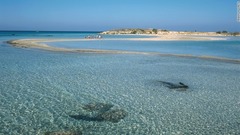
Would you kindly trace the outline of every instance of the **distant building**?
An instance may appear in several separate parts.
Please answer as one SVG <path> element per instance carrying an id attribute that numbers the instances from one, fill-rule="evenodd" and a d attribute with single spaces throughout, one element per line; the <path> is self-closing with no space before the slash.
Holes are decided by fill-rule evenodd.
<path id="1" fill-rule="evenodd" d="M 237 3 L 237 21 L 240 22 L 240 1 L 238 0 Z"/>

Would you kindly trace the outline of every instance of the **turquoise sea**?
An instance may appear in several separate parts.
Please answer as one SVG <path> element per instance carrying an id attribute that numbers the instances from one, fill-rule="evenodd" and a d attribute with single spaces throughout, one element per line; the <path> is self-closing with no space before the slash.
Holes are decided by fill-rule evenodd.
<path id="1" fill-rule="evenodd" d="M 190 134 L 205 135 L 240 135 L 240 64 L 223 61 L 219 60 L 205 59 L 194 57 L 184 57 L 151 55 L 131 54 L 107 54 L 85 53 L 74 53 L 54 52 L 36 49 L 26 48 L 16 48 L 6 43 L 6 41 L 14 39 L 30 38 L 34 39 L 39 38 L 83 38 L 89 35 L 98 35 L 99 32 L 11 32 L 0 32 L 0 135 L 29 135 L 40 135 L 52 132 L 77 132 L 86 135 L 120 134 L 137 135 L 186 135 Z M 127 41 L 108 40 L 69 42 L 54 42 L 48 44 L 52 46 L 71 48 L 83 48 L 148 52 L 156 52 L 170 54 L 184 54 L 198 56 L 211 56 L 240 60 L 240 37 L 227 37 L 227 40 L 221 41 Z M 116 110 L 124 110 L 126 115 L 116 122 L 109 120 L 93 119 L 100 114 L 105 112 L 107 107 L 107 113 Z M 161 82 L 170 82 L 176 84 L 180 82 L 187 84 L 189 88 L 184 91 L 169 88 Z M 118 35 L 103 35 L 103 38 L 131 38 L 136 36 Z M 86 116 L 85 118 L 81 117 L 75 118 L 71 116 Z"/>

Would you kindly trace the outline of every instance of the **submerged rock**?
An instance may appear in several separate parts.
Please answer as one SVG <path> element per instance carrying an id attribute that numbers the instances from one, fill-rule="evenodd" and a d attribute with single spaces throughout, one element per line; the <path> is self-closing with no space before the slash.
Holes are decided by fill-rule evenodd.
<path id="1" fill-rule="evenodd" d="M 70 115 L 68 116 L 77 120 L 91 121 L 95 121 L 99 122 L 104 121 L 104 119 L 100 117 L 92 116 L 84 115 L 81 114 L 77 115 Z"/>
<path id="2" fill-rule="evenodd" d="M 119 122 L 119 121 L 127 116 L 127 112 L 125 110 L 121 109 L 110 109 L 114 106 L 110 104 L 98 103 L 91 103 L 83 106 L 83 109 L 88 111 L 91 112 L 96 112 L 96 114 L 94 116 L 82 114 L 76 115 L 70 115 L 68 116 L 77 120 L 94 121 L 100 122 L 105 121 L 107 121 L 115 123 Z"/>
<path id="3" fill-rule="evenodd" d="M 99 111 L 104 112 L 109 110 L 114 106 L 112 104 L 98 103 L 91 103 L 87 104 L 82 107 L 83 109 L 91 112 L 94 111 Z"/>
<path id="4" fill-rule="evenodd" d="M 119 121 L 127 116 L 127 112 L 125 110 L 121 109 L 117 109 L 109 111 L 108 111 L 97 116 L 96 118 L 101 119 L 107 121 L 109 121 L 115 123 L 119 122 Z"/>
<path id="5" fill-rule="evenodd" d="M 170 89 L 172 89 L 183 90 L 181 91 L 188 89 L 189 87 L 183 83 L 181 82 L 178 83 L 180 84 L 175 84 L 170 82 L 160 81 L 159 81 L 162 85 Z"/>
<path id="6" fill-rule="evenodd" d="M 56 131 L 52 132 L 46 132 L 45 135 L 82 135 L 82 132 L 80 131 L 76 132 L 70 131 Z"/>

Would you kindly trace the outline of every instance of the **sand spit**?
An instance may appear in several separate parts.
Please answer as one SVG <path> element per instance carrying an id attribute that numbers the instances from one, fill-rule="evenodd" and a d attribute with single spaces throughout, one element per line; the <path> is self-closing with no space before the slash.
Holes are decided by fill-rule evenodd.
<path id="1" fill-rule="evenodd" d="M 19 40 L 13 40 L 7 41 L 7 43 L 12 45 L 16 47 L 27 48 L 32 48 L 41 49 L 49 51 L 64 52 L 71 52 L 88 53 L 104 53 L 119 54 L 117 53 L 126 54 L 143 54 L 145 53 L 135 52 L 126 51 L 110 50 L 106 50 L 88 49 L 77 49 L 63 48 L 50 46 L 45 43 L 54 42 L 60 42 L 77 41 L 87 41 L 100 40 L 98 39 L 21 39 Z"/>
<path id="2" fill-rule="evenodd" d="M 211 37 L 191 36 L 186 36 L 166 35 L 161 35 L 143 34 L 148 37 L 142 38 L 116 38 L 96 39 L 27 39 L 11 40 L 6 42 L 16 47 L 29 48 L 33 48 L 42 49 L 50 51 L 55 51 L 74 52 L 80 52 L 99 53 L 125 53 L 138 54 L 137 52 L 119 51 L 106 50 L 86 49 L 72 49 L 55 47 L 47 45 L 46 43 L 51 42 L 60 42 L 79 41 L 79 42 L 84 41 L 104 40 L 107 41 L 202 41 L 221 40 L 226 40 L 226 38 L 215 37 Z"/>
<path id="3" fill-rule="evenodd" d="M 155 37 L 151 38 L 143 38 L 119 39 L 73 39 L 25 39 L 13 40 L 7 41 L 7 43 L 12 45 L 13 46 L 23 48 L 33 48 L 45 50 L 49 51 L 62 52 L 89 53 L 93 53 L 112 54 L 131 54 L 146 55 L 150 55 L 169 56 L 181 57 L 192 58 L 197 58 L 211 60 L 228 62 L 233 63 L 240 64 L 240 60 L 238 59 L 232 59 L 219 57 L 209 56 L 198 56 L 183 54 L 166 54 L 154 52 L 142 52 L 115 50 L 107 50 L 87 49 L 80 49 L 60 48 L 47 45 L 47 43 L 52 42 L 60 42 L 77 41 L 81 42 L 82 41 L 104 40 L 123 40 L 142 41 L 168 41 L 167 39 L 161 40 L 163 39 L 159 40 Z M 221 39 L 215 39 L 210 38 L 209 40 L 223 40 Z M 178 41 L 180 40 L 175 39 Z"/>

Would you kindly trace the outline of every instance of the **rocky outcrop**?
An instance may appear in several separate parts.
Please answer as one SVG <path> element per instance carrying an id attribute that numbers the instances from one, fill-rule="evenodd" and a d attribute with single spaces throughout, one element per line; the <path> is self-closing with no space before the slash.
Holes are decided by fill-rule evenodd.
<path id="1" fill-rule="evenodd" d="M 113 34 L 111 35 L 116 34 L 157 34 L 158 30 L 156 29 L 117 29 L 119 30 L 115 30 L 105 31 L 100 34 Z"/>
<path id="2" fill-rule="evenodd" d="M 111 34 L 109 35 L 118 34 L 149 34 L 166 35 L 183 36 L 240 36 L 240 32 L 229 32 L 225 31 L 219 32 L 205 32 L 189 31 L 170 31 L 162 29 L 155 29 L 149 28 L 151 29 L 121 29 L 105 31 L 100 34 Z"/>

